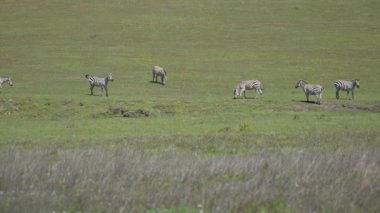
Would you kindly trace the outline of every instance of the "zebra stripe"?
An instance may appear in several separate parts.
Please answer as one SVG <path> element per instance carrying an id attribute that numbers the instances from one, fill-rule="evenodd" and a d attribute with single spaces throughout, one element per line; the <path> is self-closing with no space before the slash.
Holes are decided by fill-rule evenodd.
<path id="1" fill-rule="evenodd" d="M 233 93 L 234 94 L 234 98 L 241 97 L 244 93 L 244 98 L 246 98 L 245 91 L 248 90 L 256 90 L 256 97 L 257 97 L 262 94 L 263 87 L 262 83 L 258 80 L 244 80 L 237 84 L 236 86 Z"/>
<path id="2" fill-rule="evenodd" d="M 87 74 L 84 76 L 89 80 L 91 95 L 93 95 L 93 90 L 95 86 L 99 88 L 100 86 L 102 93 L 104 88 L 106 92 L 106 96 L 108 96 L 108 90 L 107 86 L 109 81 L 113 81 L 112 73 L 107 76 L 103 78 L 95 76 L 90 76 Z"/>
<path id="3" fill-rule="evenodd" d="M 306 97 L 308 103 L 309 101 L 309 95 L 315 95 L 317 98 L 317 104 L 320 104 L 322 97 L 322 93 L 324 92 L 324 88 L 320 85 L 316 84 L 308 84 L 306 81 L 302 80 L 298 80 L 296 83 L 295 88 L 302 87 Z"/>
<path id="4" fill-rule="evenodd" d="M 11 86 L 13 86 L 13 81 L 12 83 L 11 77 L 5 76 L 4 77 L 0 77 L 0 89 L 2 89 L 2 84 L 7 83 Z"/>
<path id="5" fill-rule="evenodd" d="M 340 98 L 339 93 L 340 90 L 346 91 L 347 93 L 347 98 L 351 90 L 352 98 L 353 100 L 354 98 L 354 91 L 357 86 L 358 89 L 360 85 L 360 81 L 361 80 L 357 79 L 354 80 L 349 81 L 345 80 L 337 80 L 334 84 L 334 85 L 336 89 L 336 99 L 338 99 Z"/>
<path id="6" fill-rule="evenodd" d="M 153 80 L 151 81 L 155 82 L 159 81 L 157 79 L 159 76 L 161 79 L 161 84 L 164 85 L 165 85 L 168 78 L 167 72 L 161 67 L 159 66 L 154 66 L 152 69 Z"/>

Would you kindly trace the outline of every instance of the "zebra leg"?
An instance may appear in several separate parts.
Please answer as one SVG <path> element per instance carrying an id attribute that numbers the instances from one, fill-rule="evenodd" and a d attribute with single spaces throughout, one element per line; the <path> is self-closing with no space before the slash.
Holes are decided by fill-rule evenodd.
<path id="1" fill-rule="evenodd" d="M 309 101 L 309 93 L 304 94 L 306 95 L 306 99 L 308 103 Z"/>
<path id="2" fill-rule="evenodd" d="M 259 89 L 260 95 L 262 95 L 263 91 L 262 93 L 262 89 Z"/>
<path id="3" fill-rule="evenodd" d="M 92 96 L 93 94 L 94 85 L 90 85 L 90 90 Z"/>
<path id="4" fill-rule="evenodd" d="M 322 97 L 322 94 L 318 94 L 317 97 L 317 103 L 320 105 Z"/>
<path id="5" fill-rule="evenodd" d="M 341 98 L 339 96 L 339 90 L 336 90 L 336 99 L 337 99 Z"/>
<path id="6" fill-rule="evenodd" d="M 352 96 L 352 100 L 354 100 L 354 90 L 351 91 Z"/>
<path id="7" fill-rule="evenodd" d="M 108 91 L 107 87 L 104 87 L 106 94 L 107 97 L 108 95 Z"/>
<path id="8" fill-rule="evenodd" d="M 260 89 L 256 89 L 256 97 L 254 98 L 257 98 L 260 94 Z"/>
<path id="9" fill-rule="evenodd" d="M 246 98 L 245 93 L 245 88 L 242 88 L 240 91 L 240 92 L 239 96 L 242 97 L 243 92 L 244 94 L 244 98 Z"/>
<path id="10" fill-rule="evenodd" d="M 349 93 L 351 91 L 348 90 L 347 92 L 346 99 L 348 99 Z"/>

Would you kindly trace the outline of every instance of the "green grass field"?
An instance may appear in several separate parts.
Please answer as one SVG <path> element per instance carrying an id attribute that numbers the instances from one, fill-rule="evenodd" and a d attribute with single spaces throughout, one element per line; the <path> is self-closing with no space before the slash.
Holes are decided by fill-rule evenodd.
<path id="1" fill-rule="evenodd" d="M 380 96 L 378 90 L 380 75 L 380 2 L 372 0 L 320 1 L 198 0 L 190 1 L 116 0 L 112 1 L 2 0 L 0 4 L 0 76 L 12 76 L 13 86 L 4 85 L 0 93 L 0 212 L 166 212 L 378 212 L 380 192 Z M 293 88 L 298 78 L 320 84 L 326 89 L 321 105 L 306 102 L 302 90 Z M 233 87 L 243 79 L 260 79 L 264 86 L 264 96 L 256 99 L 252 90 L 247 92 L 248 99 L 233 99 Z M 360 88 L 356 90 L 355 101 L 341 93 L 342 100 L 335 100 L 334 80 L 360 78 Z M 85 74 L 104 76 L 111 72 L 115 80 L 109 84 L 109 98 L 96 87 L 94 96 L 90 96 L 89 86 Z M 155 65 L 163 66 L 168 72 L 169 79 L 166 86 L 152 83 L 151 68 Z M 136 117 L 122 117 L 124 111 L 135 112 Z M 149 116 L 139 116 L 140 111 L 148 112 Z"/>

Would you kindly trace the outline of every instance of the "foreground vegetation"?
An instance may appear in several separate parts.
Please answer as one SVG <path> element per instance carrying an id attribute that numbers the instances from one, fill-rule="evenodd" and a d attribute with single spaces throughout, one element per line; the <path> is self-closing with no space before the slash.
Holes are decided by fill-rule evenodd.
<path id="1" fill-rule="evenodd" d="M 2 154 L 1 159 L 2 182 L 1 207 L 3 211 L 15 212 L 26 210 L 36 212 L 47 210 L 64 211 L 117 211 L 142 212 L 148 209 L 154 212 L 198 212 L 202 209 L 206 212 L 250 212 L 263 211 L 274 212 L 315 211 L 329 212 L 333 211 L 356 212 L 376 212 L 380 207 L 376 199 L 380 194 L 378 188 L 379 180 L 378 151 L 340 149 L 332 152 L 310 151 L 282 151 L 270 154 L 266 153 L 248 156 L 225 155 L 221 156 L 205 156 L 190 152 L 177 145 L 172 145 L 159 153 L 142 153 L 138 150 L 129 147 L 129 140 L 125 139 L 118 142 L 128 146 L 92 147 L 83 147 L 72 150 L 62 149 L 46 149 L 31 151 L 12 150 Z M 174 143 L 179 139 L 168 139 Z M 221 142 L 219 137 L 215 142 Z"/>
<path id="2" fill-rule="evenodd" d="M 30 1 L 3 1 L 0 11 L 0 75 L 10 75 L 13 79 L 14 87 L 4 86 L 0 93 L 0 212 L 50 212 L 55 211 L 118 212 L 376 212 L 380 210 L 378 199 L 380 195 L 380 124 L 379 120 L 380 100 L 378 93 L 380 37 L 378 33 L 380 4 L 376 1 L 221 1 L 111 1 L 79 1 L 71 2 L 34 0 Z M 260 79 L 264 85 L 264 97 L 254 99 L 254 93 L 247 92 L 248 99 L 233 99 L 232 89 L 241 79 Z M 300 78 L 323 85 L 326 89 L 321 105 L 306 102 L 302 91 L 294 88 L 295 81 Z M 361 87 L 357 90 L 355 102 L 341 95 L 343 100 L 335 100 L 334 80 L 361 78 Z M 104 76 L 112 71 L 115 81 L 110 84 L 109 98 L 95 89 L 95 96 L 90 96 L 85 74 Z M 168 70 L 169 78 L 166 86 L 152 83 L 150 70 L 153 65 L 161 65 Z"/>

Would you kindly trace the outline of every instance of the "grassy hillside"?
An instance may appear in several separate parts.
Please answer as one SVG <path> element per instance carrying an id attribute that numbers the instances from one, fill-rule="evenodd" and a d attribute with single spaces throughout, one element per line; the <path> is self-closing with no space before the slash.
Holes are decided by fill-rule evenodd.
<path id="1" fill-rule="evenodd" d="M 359 212 L 378 211 L 380 207 L 377 201 L 379 195 L 380 99 L 377 82 L 380 77 L 379 1 L 326 1 L 246 1 L 202 0 L 188 1 L 119 0 L 109 1 L 46 1 L 42 0 L 20 1 L 4 1 L 0 3 L 0 75 L 12 75 L 14 86 L 4 85 L 0 92 L 0 212 L 31 211 L 115 211 L 138 212 L 245 212 L 254 211 L 273 212 L 338 211 Z M 293 87 L 298 78 L 323 85 L 326 89 L 321 105 L 306 102 L 302 91 Z M 264 85 L 264 96 L 255 100 L 253 91 L 247 91 L 248 99 L 233 99 L 232 89 L 242 79 L 260 79 Z M 341 93 L 342 100 L 335 100 L 334 80 L 360 78 L 361 87 L 356 90 L 356 99 L 352 100 Z M 109 84 L 109 98 L 95 88 L 95 96 L 91 96 L 85 74 L 104 76 L 111 72 L 115 80 Z M 169 77 L 166 87 L 152 82 L 151 69 L 153 65 L 163 66 L 168 72 Z"/>

